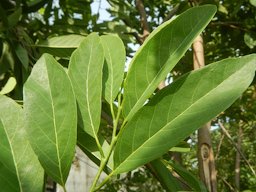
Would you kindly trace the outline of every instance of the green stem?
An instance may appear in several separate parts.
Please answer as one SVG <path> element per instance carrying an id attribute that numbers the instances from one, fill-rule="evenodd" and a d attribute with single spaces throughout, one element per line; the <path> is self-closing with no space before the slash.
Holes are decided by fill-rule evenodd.
<path id="1" fill-rule="evenodd" d="M 108 181 L 112 176 L 114 172 L 113 171 L 99 184 L 101 185 L 99 185 L 95 188 L 95 192 L 96 191 L 103 187 Z"/>
<path id="2" fill-rule="evenodd" d="M 109 150 L 106 156 L 106 158 L 103 157 L 101 160 L 100 166 L 98 171 L 95 177 L 94 181 L 90 190 L 92 192 L 97 190 L 103 186 L 109 179 L 112 176 L 113 172 L 110 173 L 107 177 L 107 179 L 103 179 L 105 180 L 100 184 L 100 187 L 96 187 L 98 181 L 105 167 L 108 162 L 114 148 L 115 144 L 117 140 L 116 132 L 117 132 L 119 117 L 120 119 L 121 109 L 121 105 L 120 105 L 119 105 L 117 114 L 116 117 L 114 112 L 113 105 L 113 104 L 110 105 L 111 110 L 111 114 L 113 119 L 113 127 L 112 138 Z M 121 100 L 121 94 L 119 94 L 118 97 L 118 103 L 120 104 Z"/>
<path id="3" fill-rule="evenodd" d="M 101 163 L 99 169 L 95 177 L 92 185 L 90 191 L 93 192 L 95 187 L 96 187 L 97 183 L 102 172 L 104 168 L 104 162 L 105 162 L 102 158 Z"/>
<path id="4" fill-rule="evenodd" d="M 91 190 L 92 192 L 97 190 L 101 188 L 111 177 L 113 175 L 113 171 L 108 175 L 98 187 L 96 187 L 96 185 L 102 172 L 103 172 L 103 170 L 107 163 L 110 157 L 113 150 L 115 144 L 117 140 L 117 137 L 116 136 L 113 138 L 112 139 L 110 147 L 110 151 L 109 149 L 107 156 L 101 163 L 100 167 L 96 176 L 93 183 Z"/>
<path id="5" fill-rule="evenodd" d="M 67 192 L 65 185 L 63 187 L 64 192 Z"/>
<path id="6" fill-rule="evenodd" d="M 99 150 L 102 158 L 104 158 L 104 153 L 101 145 L 97 136 L 96 134 L 95 139 L 96 143 Z"/>

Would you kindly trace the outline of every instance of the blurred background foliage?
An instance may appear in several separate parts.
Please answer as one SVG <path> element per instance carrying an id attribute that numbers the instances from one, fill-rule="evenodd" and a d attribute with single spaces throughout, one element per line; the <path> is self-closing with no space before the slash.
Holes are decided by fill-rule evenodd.
<path id="1" fill-rule="evenodd" d="M 22 88 L 34 64 L 43 52 L 48 52 L 56 56 L 60 63 L 65 66 L 73 50 L 77 47 L 79 43 L 88 33 L 97 32 L 101 34 L 110 33 L 118 34 L 126 45 L 127 59 L 131 58 L 138 46 L 142 42 L 143 32 L 139 13 L 137 9 L 135 0 L 125 0 L 121 1 L 115 0 L 53 0 L 0 0 L 0 94 L 5 94 L 18 101 L 22 101 Z M 196 4 L 215 4 L 218 8 L 217 14 L 203 33 L 206 64 L 229 57 L 238 57 L 256 52 L 256 0 L 193 0 L 143 0 L 150 31 L 154 29 L 166 20 L 171 19 Z M 218 184 L 218 191 L 256 191 L 256 179 L 252 170 L 256 170 L 256 130 L 256 79 L 244 94 L 226 111 L 221 114 L 213 121 L 212 138 L 216 161 Z M 105 191 L 121 190 L 126 191 L 161 191 L 160 187 L 148 171 L 142 168 L 126 175 L 119 179 L 113 179 L 111 183 L 105 187 Z M 194 134 L 188 140 L 191 150 L 182 154 L 182 165 L 192 172 L 197 174 L 196 144 L 197 140 Z M 174 70 L 170 72 L 169 80 L 173 79 L 193 69 L 192 60 L 192 48 L 184 56 Z M 235 165 L 237 161 L 238 147 L 240 151 L 240 163 L 239 186 L 236 182 Z M 106 119 L 102 123 L 103 127 L 111 127 Z M 98 10 L 93 12 L 92 3 L 97 3 Z M 109 15 L 105 18 L 101 14 L 102 10 Z M 107 4 L 107 10 L 102 9 L 103 4 Z M 224 125 L 225 131 L 219 125 Z M 105 136 L 109 134 L 104 131 Z"/>

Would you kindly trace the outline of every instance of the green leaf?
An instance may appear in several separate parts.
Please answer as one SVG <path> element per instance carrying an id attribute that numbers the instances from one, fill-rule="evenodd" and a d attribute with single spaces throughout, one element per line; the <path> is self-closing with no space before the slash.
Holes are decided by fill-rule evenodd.
<path id="1" fill-rule="evenodd" d="M 18 9 L 13 12 L 13 13 L 8 16 L 8 28 L 12 28 L 13 27 L 17 24 L 20 19 L 22 15 L 22 9 L 20 6 Z"/>
<path id="2" fill-rule="evenodd" d="M 182 57 L 191 45 L 195 37 L 199 35 L 210 21 L 216 11 L 216 7 L 212 5 L 204 5 L 206 6 L 195 7 L 190 9 L 171 21 L 165 23 L 152 32 L 136 54 L 131 62 L 131 66 L 124 84 L 124 95 L 123 112 L 127 120 L 131 118 L 143 105 L 145 102 L 151 95 L 160 83 Z"/>
<path id="3" fill-rule="evenodd" d="M 16 54 L 23 66 L 26 70 L 28 69 L 29 61 L 29 59 L 28 54 L 26 49 L 19 44 L 15 46 L 15 50 Z"/>
<path id="4" fill-rule="evenodd" d="M 17 83 L 16 79 L 14 77 L 10 77 L 2 89 L 1 88 L 0 95 L 2 95 L 7 94 L 11 92 L 15 87 Z"/>
<path id="5" fill-rule="evenodd" d="M 189 152 L 191 147 L 190 146 L 187 142 L 183 141 L 182 140 L 179 144 L 174 147 L 173 147 L 169 150 L 173 152 L 177 152 L 184 153 Z"/>
<path id="6" fill-rule="evenodd" d="M 64 35 L 56 37 L 48 38 L 47 40 L 43 41 L 36 45 L 34 45 L 40 49 L 42 53 L 49 53 L 56 56 L 63 57 L 70 57 L 70 56 L 72 53 L 80 44 L 85 38 L 84 36 L 72 34 L 73 35 Z"/>
<path id="7" fill-rule="evenodd" d="M 26 127 L 29 137 L 32 146 L 47 174 L 64 187 L 65 182 L 67 178 L 74 155 L 75 149 L 77 130 L 76 132 L 77 122 L 77 113 L 76 102 L 70 80 L 63 67 L 51 56 L 45 53 L 37 62 L 32 70 L 32 72 L 25 84 L 24 93 L 24 108 L 26 115 Z"/>
<path id="8" fill-rule="evenodd" d="M 256 54 L 234 59 L 228 59 L 215 63 L 196 71 L 186 74 L 170 85 L 158 92 L 147 105 L 142 108 L 126 125 L 118 138 L 114 155 L 114 161 L 115 173 L 126 172 L 157 158 L 184 139 L 202 125 L 230 106 L 242 93 L 250 84 L 255 74 L 256 62 Z"/>
<path id="9" fill-rule="evenodd" d="M 0 181 L 1 191 L 15 192 L 19 191 L 30 192 L 38 191 L 42 191 L 43 187 L 44 179 L 44 172 L 37 158 L 30 145 L 25 131 L 24 122 L 23 110 L 19 105 L 9 98 L 4 96 L 0 96 L 0 139 Z"/>
<path id="10" fill-rule="evenodd" d="M 105 59 L 105 63 L 103 69 L 103 95 L 106 100 L 108 103 L 112 103 L 120 90 L 120 87 L 123 79 L 124 73 L 125 60 L 126 58 L 125 49 L 122 41 L 118 36 L 110 35 L 103 35 L 105 36 L 101 36 L 101 41 L 104 49 Z"/>
<path id="11" fill-rule="evenodd" d="M 157 177 L 158 180 L 165 189 L 169 192 L 174 192 L 181 191 L 182 189 L 177 180 L 177 178 L 175 178 L 167 167 L 162 162 L 160 159 L 158 159 L 151 162 L 149 163 L 150 167 Z"/>
<path id="12" fill-rule="evenodd" d="M 218 7 L 218 11 L 226 15 L 228 15 L 228 11 L 226 7 L 221 4 L 219 4 Z"/>
<path id="13" fill-rule="evenodd" d="M 168 164 L 170 164 L 174 169 L 176 173 L 182 177 L 180 178 L 183 178 L 187 185 L 192 189 L 196 191 L 205 192 L 207 192 L 207 190 L 204 184 L 197 178 L 191 173 L 184 168 L 178 164 L 173 162 L 168 162 Z"/>
<path id="14" fill-rule="evenodd" d="M 252 5 L 256 7 L 256 0 L 249 0 L 249 1 L 251 4 Z"/>
<path id="15" fill-rule="evenodd" d="M 101 114 L 102 76 L 102 71 L 104 60 L 104 53 L 103 48 L 100 42 L 100 39 L 98 35 L 93 33 L 86 38 L 74 52 L 71 57 L 68 72 L 73 85 L 78 105 L 79 112 L 78 113 L 78 122 L 80 127 L 87 133 L 96 139 L 100 123 Z"/>

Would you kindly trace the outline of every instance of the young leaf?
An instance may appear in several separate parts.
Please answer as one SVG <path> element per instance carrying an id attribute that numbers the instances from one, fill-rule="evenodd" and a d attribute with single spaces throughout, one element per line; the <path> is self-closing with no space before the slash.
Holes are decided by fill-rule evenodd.
<path id="1" fill-rule="evenodd" d="M 170 85 L 158 92 L 147 105 L 137 112 L 137 113 L 126 126 L 121 133 L 118 139 L 114 155 L 114 173 L 126 172 L 157 158 L 188 136 L 203 124 L 208 121 L 227 108 L 235 101 L 250 84 L 255 74 L 256 64 L 256 54 L 234 59 L 228 59 L 215 63 L 196 71 L 186 74 Z"/>
<path id="2" fill-rule="evenodd" d="M 112 103 L 116 97 L 120 89 L 121 84 L 123 79 L 124 72 L 125 58 L 126 58 L 125 49 L 122 41 L 118 36 L 110 35 L 103 35 L 105 36 L 101 36 L 101 42 L 103 46 L 104 50 L 105 58 L 105 63 L 103 67 L 103 95 L 106 100 L 108 103 Z"/>
<path id="3" fill-rule="evenodd" d="M 124 95 L 123 112 L 127 120 L 129 119 L 139 110 L 161 82 L 186 52 L 191 45 L 195 37 L 197 37 L 211 20 L 216 11 L 216 7 L 212 5 L 204 5 L 206 6 L 195 7 L 190 9 L 179 16 L 175 19 L 167 22 L 160 26 L 154 31 L 150 35 L 136 54 L 131 62 L 131 66 L 128 72 L 124 87 Z"/>
<path id="4" fill-rule="evenodd" d="M 24 86 L 24 108 L 26 115 L 26 128 L 29 136 L 30 142 L 32 146 L 47 174 L 64 187 L 65 182 L 67 178 L 74 155 L 75 149 L 77 130 L 76 132 L 77 122 L 77 115 L 76 102 L 70 80 L 63 67 L 51 56 L 45 53 L 37 62 L 33 68 L 32 72 Z"/>
<path id="5" fill-rule="evenodd" d="M 0 139 L 0 181 L 1 191 L 15 192 L 19 191 L 23 192 L 27 192 L 42 191 L 43 187 L 44 177 L 44 172 L 37 158 L 30 145 L 25 131 L 23 110 L 19 105 L 9 98 L 4 96 L 0 96 Z"/>
<path id="6" fill-rule="evenodd" d="M 104 61 L 104 53 L 103 48 L 100 42 L 100 39 L 98 35 L 93 33 L 88 36 L 85 39 L 80 45 L 73 53 L 71 57 L 69 66 L 68 73 L 72 82 L 78 105 L 78 111 L 79 109 L 78 118 L 78 122 L 80 127 L 87 133 L 96 139 L 100 123 L 101 113 L 102 73 L 102 69 Z"/>

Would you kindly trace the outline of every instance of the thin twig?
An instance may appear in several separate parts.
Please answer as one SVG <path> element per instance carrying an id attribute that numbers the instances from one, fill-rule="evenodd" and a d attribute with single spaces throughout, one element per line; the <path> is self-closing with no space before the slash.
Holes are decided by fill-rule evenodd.
<path id="1" fill-rule="evenodd" d="M 143 0 L 136 0 L 136 6 L 139 12 L 141 19 L 140 18 L 141 22 L 141 26 L 143 30 L 143 41 L 145 40 L 150 33 L 150 30 L 149 25 L 147 21 L 147 17 L 143 2 L 141 1 Z"/>
<path id="2" fill-rule="evenodd" d="M 224 183 L 224 184 L 228 186 L 231 191 L 235 192 L 236 190 L 230 185 L 232 184 L 230 184 L 223 178 L 219 176 L 217 177 L 220 178 Z"/>
<path id="3" fill-rule="evenodd" d="M 163 23 L 171 19 L 177 12 L 179 10 L 180 4 L 177 4 L 168 14 L 163 20 Z"/>
<path id="4" fill-rule="evenodd" d="M 126 34 L 134 36 L 137 42 L 141 45 L 143 44 L 142 36 L 136 32 L 125 32 L 122 34 Z"/>
<path id="5" fill-rule="evenodd" d="M 230 28 L 239 30 L 247 32 L 251 31 L 250 30 L 242 26 L 240 26 L 238 22 L 212 22 L 208 25 L 211 26 L 225 26 Z"/>
<path id="6" fill-rule="evenodd" d="M 243 152 L 239 149 L 237 145 L 234 141 L 229 133 L 222 123 L 221 123 L 219 119 L 218 123 L 223 132 L 228 138 L 232 144 L 239 153 L 244 160 L 245 162 L 246 163 L 253 174 L 255 177 L 256 175 L 256 174 L 250 163 L 246 158 Z"/>
<path id="7" fill-rule="evenodd" d="M 219 144 L 217 148 L 216 156 L 215 157 L 216 162 L 217 161 L 218 155 L 219 155 L 221 146 L 225 137 L 225 134 L 222 134 Z"/>

